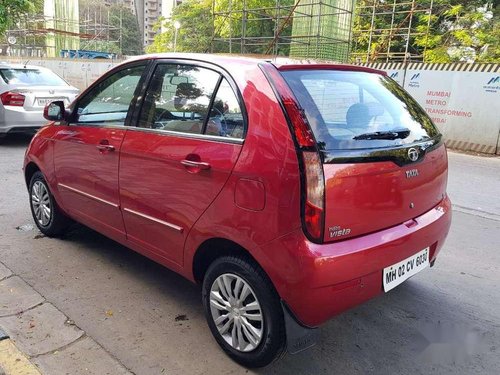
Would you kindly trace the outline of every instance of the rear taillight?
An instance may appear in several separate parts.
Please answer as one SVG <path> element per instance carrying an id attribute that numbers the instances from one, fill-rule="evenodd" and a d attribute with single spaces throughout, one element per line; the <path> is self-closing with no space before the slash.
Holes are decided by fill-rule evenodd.
<path id="1" fill-rule="evenodd" d="M 298 103 L 292 91 L 278 71 L 274 66 L 268 64 L 261 67 L 274 89 L 281 102 L 298 146 L 298 155 L 302 160 L 304 176 L 303 180 L 302 193 L 303 198 L 302 211 L 303 226 L 305 227 L 308 237 L 315 242 L 323 242 L 324 220 L 324 203 L 325 185 L 323 171 L 323 167 L 314 136 L 303 110 Z"/>
<path id="2" fill-rule="evenodd" d="M 309 235 L 319 242 L 323 236 L 324 220 L 324 191 L 325 187 L 322 164 L 318 152 L 303 151 L 302 154 L 305 173 L 305 189 L 304 222 Z"/>
<path id="3" fill-rule="evenodd" d="M 7 91 L 9 92 L 5 92 L 0 95 L 0 99 L 3 105 L 14 106 L 23 106 L 25 101 L 25 96 L 19 93 L 13 92 Z"/>
<path id="4" fill-rule="evenodd" d="M 300 147 L 315 147 L 316 143 L 312 132 L 303 111 L 298 104 L 296 99 L 293 93 L 279 73 L 272 65 L 262 65 L 261 67 L 280 97 L 286 112 L 288 116 L 297 142 Z"/>

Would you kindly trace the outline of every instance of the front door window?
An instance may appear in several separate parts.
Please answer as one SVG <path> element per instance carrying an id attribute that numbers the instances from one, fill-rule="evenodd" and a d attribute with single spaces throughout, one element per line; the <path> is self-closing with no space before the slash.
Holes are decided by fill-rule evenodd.
<path id="1" fill-rule="evenodd" d="M 76 109 L 75 122 L 82 124 L 92 124 L 115 125 L 121 126 L 125 125 L 125 121 L 133 98 L 145 66 L 136 66 L 124 69 L 110 76 L 92 89 L 78 104 Z"/>

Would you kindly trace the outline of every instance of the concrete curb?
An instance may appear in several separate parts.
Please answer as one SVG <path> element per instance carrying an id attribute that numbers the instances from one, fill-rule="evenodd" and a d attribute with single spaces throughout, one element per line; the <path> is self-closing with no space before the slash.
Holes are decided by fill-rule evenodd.
<path id="1" fill-rule="evenodd" d="M 27 356 L 22 353 L 14 344 L 11 339 L 4 339 L 0 341 L 0 375 L 41 375 L 41 374 L 37 367 L 30 362 Z"/>

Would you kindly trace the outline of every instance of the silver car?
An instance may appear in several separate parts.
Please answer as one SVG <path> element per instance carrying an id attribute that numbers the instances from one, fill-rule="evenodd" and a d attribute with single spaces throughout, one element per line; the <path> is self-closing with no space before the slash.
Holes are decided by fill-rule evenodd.
<path id="1" fill-rule="evenodd" d="M 0 63 L 0 140 L 10 133 L 18 132 L 33 133 L 46 122 L 43 116 L 43 111 L 46 104 L 53 101 L 60 100 L 64 101 L 66 105 L 73 101 L 79 93 L 78 89 L 70 85 L 60 77 L 49 69 L 41 67 L 17 64 Z"/>

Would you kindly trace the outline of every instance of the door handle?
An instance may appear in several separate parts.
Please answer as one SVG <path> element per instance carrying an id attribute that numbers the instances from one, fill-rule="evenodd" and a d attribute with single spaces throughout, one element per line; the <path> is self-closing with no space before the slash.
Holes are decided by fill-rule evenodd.
<path id="1" fill-rule="evenodd" d="M 181 164 L 188 168 L 194 168 L 202 170 L 207 170 L 211 168 L 211 166 L 209 163 L 203 162 L 199 162 L 185 159 L 181 161 Z"/>
<path id="2" fill-rule="evenodd" d="M 112 145 L 110 145 L 108 140 L 106 139 L 102 139 L 96 147 L 98 148 L 100 152 L 110 152 L 115 151 L 115 147 Z"/>
<path id="3" fill-rule="evenodd" d="M 100 151 L 111 151 L 109 152 L 115 151 L 115 147 L 111 145 L 101 144 L 100 144 L 96 146 Z"/>

